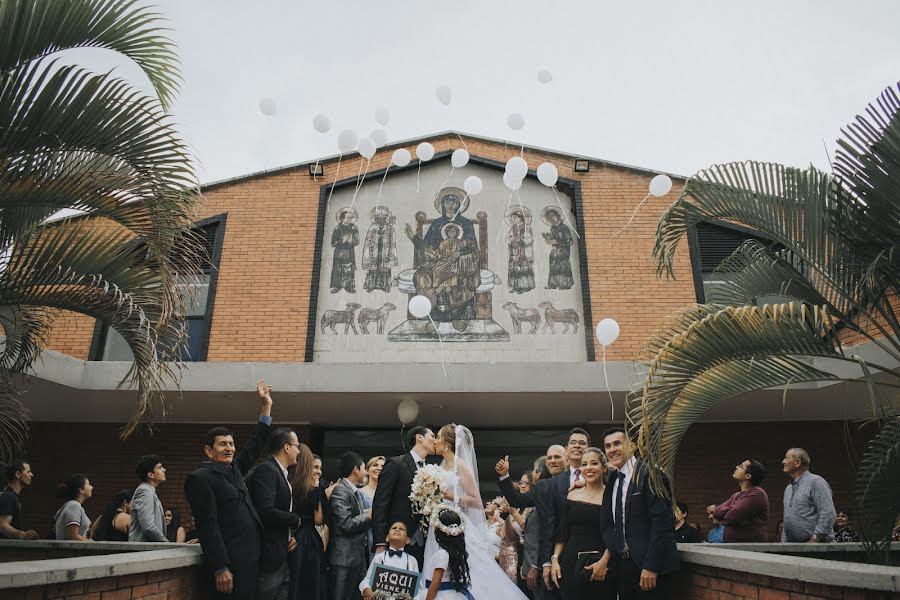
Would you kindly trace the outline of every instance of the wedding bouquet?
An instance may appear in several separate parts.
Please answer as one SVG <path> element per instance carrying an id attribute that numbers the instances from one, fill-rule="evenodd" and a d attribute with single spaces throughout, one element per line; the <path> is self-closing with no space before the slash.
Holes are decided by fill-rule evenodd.
<path id="1" fill-rule="evenodd" d="M 409 498 L 414 512 L 419 515 L 423 529 L 428 529 L 429 521 L 435 508 L 442 502 L 447 481 L 447 472 L 438 465 L 426 465 L 418 469 L 413 481 Z"/>

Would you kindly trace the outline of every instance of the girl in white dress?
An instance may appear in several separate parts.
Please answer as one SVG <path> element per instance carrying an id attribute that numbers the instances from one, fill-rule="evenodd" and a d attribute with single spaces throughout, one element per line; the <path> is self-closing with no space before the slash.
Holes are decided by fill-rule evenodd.
<path id="1" fill-rule="evenodd" d="M 444 505 L 437 508 L 431 525 L 438 548 L 425 559 L 423 574 L 427 591 L 425 600 L 472 600 L 473 598 L 469 589 L 471 584 L 464 531 L 465 527 L 461 514 L 453 507 Z"/>

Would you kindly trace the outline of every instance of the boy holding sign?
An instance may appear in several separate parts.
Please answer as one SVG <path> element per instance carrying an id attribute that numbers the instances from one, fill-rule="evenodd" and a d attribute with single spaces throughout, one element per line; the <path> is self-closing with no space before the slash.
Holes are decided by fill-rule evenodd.
<path id="1" fill-rule="evenodd" d="M 414 597 L 418 594 L 421 588 L 421 579 L 417 559 L 404 550 L 410 540 L 406 526 L 403 522 L 397 521 L 390 526 L 386 539 L 388 546 L 386 551 L 376 554 L 369 566 L 365 578 L 358 584 L 364 600 L 372 600 L 375 592 L 381 591 L 391 596 L 396 596 L 402 593 Z"/>

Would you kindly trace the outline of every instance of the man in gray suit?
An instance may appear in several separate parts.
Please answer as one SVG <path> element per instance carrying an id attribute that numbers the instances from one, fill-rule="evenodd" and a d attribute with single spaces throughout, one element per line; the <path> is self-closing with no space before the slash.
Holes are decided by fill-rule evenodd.
<path id="1" fill-rule="evenodd" d="M 330 502 L 331 506 L 333 531 L 329 548 L 330 556 L 333 600 L 356 600 L 360 599 L 359 583 L 365 577 L 369 554 L 367 532 L 371 524 L 371 509 L 364 510 L 357 487 L 364 482 L 366 474 L 364 461 L 360 455 L 353 452 L 347 452 L 340 459 L 339 474 L 341 478 L 332 491 Z"/>
<path id="2" fill-rule="evenodd" d="M 165 515 L 163 507 L 156 493 L 156 487 L 166 480 L 166 470 L 162 463 L 162 459 L 157 455 L 147 455 L 139 458 L 136 468 L 136 475 L 141 482 L 132 496 L 131 521 L 128 538 L 129 542 L 165 542 L 169 541 L 166 535 Z"/>
<path id="3" fill-rule="evenodd" d="M 547 590 L 541 583 L 542 564 L 539 560 L 540 530 L 541 526 L 537 508 L 524 509 L 528 512 L 524 526 L 524 540 L 520 576 L 525 582 L 527 587 L 537 600 L 541 600 Z M 545 477 L 549 477 L 549 472 L 546 465 L 546 455 L 540 457 L 535 461 L 532 473 L 532 486 Z"/>

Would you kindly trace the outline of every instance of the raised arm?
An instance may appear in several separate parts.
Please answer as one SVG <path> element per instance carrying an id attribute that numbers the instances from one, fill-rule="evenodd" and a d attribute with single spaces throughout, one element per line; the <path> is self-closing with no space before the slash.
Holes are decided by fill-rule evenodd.
<path id="1" fill-rule="evenodd" d="M 495 466 L 495 470 L 499 477 L 498 484 L 501 492 L 511 506 L 518 508 L 525 508 L 537 505 L 533 491 L 523 494 L 514 488 L 509 477 L 509 462 L 508 455 L 499 460 Z"/>
<path id="2" fill-rule="evenodd" d="M 234 463 L 242 473 L 246 473 L 251 469 L 258 459 L 271 428 L 271 413 L 273 402 L 271 395 L 272 386 L 266 384 L 261 378 L 257 384 L 257 393 L 261 403 L 261 409 L 259 421 L 250 438 L 235 457 Z"/>

